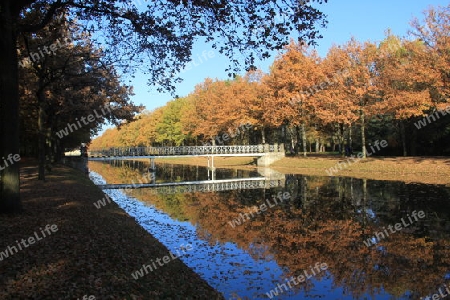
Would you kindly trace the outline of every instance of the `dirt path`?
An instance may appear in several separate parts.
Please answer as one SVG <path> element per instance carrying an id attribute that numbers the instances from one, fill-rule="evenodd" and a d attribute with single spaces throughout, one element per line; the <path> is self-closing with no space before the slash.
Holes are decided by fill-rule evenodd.
<path id="1" fill-rule="evenodd" d="M 82 172 L 59 165 L 53 168 L 45 183 L 37 181 L 37 169 L 33 162 L 23 161 L 21 172 L 21 188 L 24 213 L 13 216 L 0 215 L 0 255 L 4 252 L 0 262 L 0 299 L 84 299 L 118 299 L 224 299 L 221 295 L 213 289 L 195 273 L 178 259 L 174 259 L 155 270 L 136 280 L 131 274 L 159 258 L 162 259 L 169 254 L 169 250 L 147 232 L 113 202 L 98 210 L 93 204 L 105 196 Z"/>

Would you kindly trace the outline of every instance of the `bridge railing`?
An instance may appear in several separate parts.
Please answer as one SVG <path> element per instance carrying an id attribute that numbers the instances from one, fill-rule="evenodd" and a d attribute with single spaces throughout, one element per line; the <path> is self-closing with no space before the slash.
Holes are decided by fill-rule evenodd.
<path id="1" fill-rule="evenodd" d="M 266 144 L 264 145 L 241 145 L 219 146 L 190 146 L 168 147 L 123 147 L 104 149 L 93 149 L 89 150 L 89 155 L 98 157 L 99 156 L 155 156 L 188 155 L 197 155 L 220 154 L 250 154 L 265 153 L 284 152 L 284 148 L 283 144 L 278 144 L 270 145 Z"/>
<path id="2" fill-rule="evenodd" d="M 243 177 L 242 180 L 229 182 L 212 182 L 208 183 L 186 184 L 163 185 L 163 186 L 157 184 L 153 186 L 150 184 L 110 184 L 100 185 L 100 188 L 105 189 L 125 189 L 148 188 L 150 193 L 157 194 L 174 194 L 179 193 L 200 192 L 223 191 L 246 189 L 255 189 L 266 188 L 281 187 L 285 184 L 283 180 L 272 180 L 268 179 L 254 180 L 247 180 Z"/>

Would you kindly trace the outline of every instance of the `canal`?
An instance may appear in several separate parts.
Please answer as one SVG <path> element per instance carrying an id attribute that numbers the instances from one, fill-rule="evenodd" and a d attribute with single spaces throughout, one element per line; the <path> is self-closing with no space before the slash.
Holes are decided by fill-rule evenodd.
<path id="1" fill-rule="evenodd" d="M 104 191 L 145 229 L 159 240 L 173 253 L 189 244 L 194 248 L 179 258 L 228 299 L 418 299 L 438 293 L 445 294 L 445 284 L 450 284 L 450 188 L 445 186 L 369 180 L 346 177 L 327 177 L 281 174 L 276 186 L 219 191 L 183 192 L 172 189 L 166 191 L 150 188 Z M 149 171 L 149 164 L 141 161 L 121 161 L 95 162 L 89 161 L 90 178 L 97 184 L 113 184 L 156 181 L 156 183 L 207 180 L 212 176 L 205 167 L 183 165 L 157 164 L 156 178 Z M 247 178 L 263 176 L 256 170 L 216 169 L 215 179 Z"/>

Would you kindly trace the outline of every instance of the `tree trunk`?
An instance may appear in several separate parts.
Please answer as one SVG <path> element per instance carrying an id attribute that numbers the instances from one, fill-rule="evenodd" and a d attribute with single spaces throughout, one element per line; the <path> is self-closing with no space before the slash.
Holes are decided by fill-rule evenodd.
<path id="1" fill-rule="evenodd" d="M 59 139 L 54 139 L 53 144 L 54 142 L 55 148 L 55 158 L 54 162 L 60 162 L 62 158 L 63 154 L 63 152 L 61 142 Z"/>
<path id="2" fill-rule="evenodd" d="M 366 148 L 365 146 L 366 142 L 365 131 L 365 115 L 363 110 L 361 110 L 361 130 L 361 134 L 362 152 L 363 158 L 366 158 L 367 154 Z"/>
<path id="3" fill-rule="evenodd" d="M 46 115 L 45 110 L 43 106 L 45 101 L 42 88 L 38 90 L 37 95 L 39 105 L 38 122 L 38 165 L 39 163 L 38 172 L 38 180 L 45 181 L 45 176 L 46 148 L 46 144 L 45 123 Z"/>
<path id="4" fill-rule="evenodd" d="M 18 59 L 16 49 L 16 44 L 17 36 L 15 31 L 17 25 L 16 21 L 18 17 L 11 10 L 13 0 L 3 0 L 0 5 L 0 106 L 0 156 L 6 158 L 10 155 L 18 155 L 20 151 L 19 136 L 19 106 L 18 83 Z M 0 213 L 12 213 L 21 211 L 19 166 L 19 162 L 15 162 L 7 167 L 3 159 L 1 159 L 0 166 Z"/>
<path id="5" fill-rule="evenodd" d="M 406 134 L 405 125 L 403 120 L 400 120 L 400 132 L 402 141 L 403 155 L 405 158 L 407 155 L 407 151 L 406 138 Z"/>
<path id="6" fill-rule="evenodd" d="M 338 135 L 339 141 L 339 154 L 341 154 L 341 155 L 345 153 L 344 144 L 344 125 L 345 124 L 341 123 L 337 126 L 339 126 L 339 131 Z"/>
<path id="7" fill-rule="evenodd" d="M 303 122 L 301 125 L 302 147 L 303 149 L 303 156 L 305 157 L 307 156 L 306 139 L 306 132 L 305 125 Z"/>
<path id="8" fill-rule="evenodd" d="M 281 129 L 282 133 L 282 142 L 285 146 L 286 148 L 287 144 L 287 128 L 286 130 L 287 126 L 286 125 L 282 125 Z"/>
<path id="9" fill-rule="evenodd" d="M 264 126 L 261 126 L 262 143 L 263 144 L 265 144 L 266 143 L 265 130 Z"/>
<path id="10" fill-rule="evenodd" d="M 294 154 L 294 149 L 296 142 L 295 138 L 292 134 L 291 136 L 291 144 L 289 149 L 290 153 L 290 154 Z"/>
<path id="11" fill-rule="evenodd" d="M 296 126 L 292 126 L 294 127 L 287 127 L 288 132 L 289 130 L 290 142 L 290 146 L 288 150 L 290 154 L 294 154 L 294 151 L 297 139 L 296 137 L 297 135 L 297 131 L 298 131 Z"/>
<path id="12" fill-rule="evenodd" d="M 413 130 L 412 133 L 410 141 L 410 155 L 415 156 L 417 155 L 417 130 Z M 424 153 L 422 154 L 426 154 L 428 153 Z"/>
<path id="13" fill-rule="evenodd" d="M 348 145 L 350 149 L 354 148 L 352 146 L 352 126 L 350 123 L 349 127 L 348 136 Z"/>
<path id="14" fill-rule="evenodd" d="M 310 204 L 308 202 L 308 197 L 307 199 L 308 194 L 307 189 L 307 181 L 306 176 L 302 175 L 301 175 L 300 179 L 301 185 L 301 192 L 302 204 L 302 208 L 304 208 L 306 204 Z"/>

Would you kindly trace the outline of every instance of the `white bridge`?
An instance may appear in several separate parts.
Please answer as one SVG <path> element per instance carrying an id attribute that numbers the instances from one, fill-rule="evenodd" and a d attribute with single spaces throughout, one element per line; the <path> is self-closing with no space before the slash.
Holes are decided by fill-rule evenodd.
<path id="1" fill-rule="evenodd" d="M 203 192 L 208 192 L 225 191 L 247 189 L 258 189 L 278 187 L 283 187 L 285 183 L 284 177 L 279 179 L 268 179 L 264 177 L 253 177 L 251 178 L 240 178 L 232 179 L 214 180 L 192 181 L 161 183 L 124 184 L 109 184 L 99 185 L 100 188 L 105 189 L 129 189 L 150 188 L 151 192 L 155 194 L 173 194 L 180 193 Z"/>
<path id="2" fill-rule="evenodd" d="M 168 147 L 124 147 L 104 149 L 93 149 L 88 151 L 88 155 L 91 160 L 131 159 L 142 158 L 149 158 L 154 168 L 154 158 L 174 157 L 199 156 L 208 157 L 208 167 L 214 168 L 213 158 L 216 156 L 231 156 L 258 157 L 257 162 L 258 166 L 267 166 L 285 156 L 284 144 L 276 144 L 272 145 L 267 144 L 263 145 L 258 145 L 204 146 L 190 146 Z"/>

